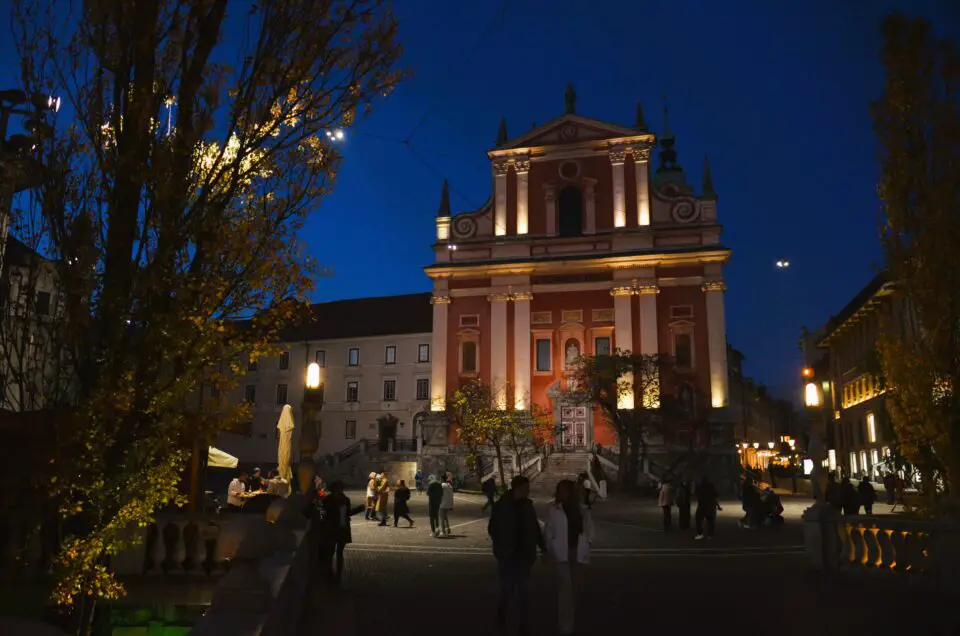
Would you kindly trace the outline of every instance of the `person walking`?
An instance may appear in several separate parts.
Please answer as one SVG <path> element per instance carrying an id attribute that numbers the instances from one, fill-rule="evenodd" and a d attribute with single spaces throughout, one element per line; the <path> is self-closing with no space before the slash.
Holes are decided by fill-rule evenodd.
<path id="1" fill-rule="evenodd" d="M 696 540 L 708 539 L 712 539 L 716 521 L 717 511 L 722 510 L 719 503 L 719 497 L 715 487 L 709 479 L 707 475 L 703 475 L 696 491 L 698 501 L 696 511 Z M 706 522 L 706 533 L 704 533 L 704 522 Z"/>
<path id="2" fill-rule="evenodd" d="M 659 496 L 659 505 L 663 512 L 663 521 L 664 531 L 668 532 L 672 531 L 672 511 L 671 509 L 675 502 L 674 493 L 673 488 L 669 481 L 664 481 L 661 485 Z"/>
<path id="3" fill-rule="evenodd" d="M 412 528 L 415 524 L 409 514 L 409 507 L 408 503 L 411 496 L 411 493 L 404 480 L 399 480 L 394 497 L 394 508 L 393 512 L 394 522 L 394 527 L 398 527 L 399 518 L 403 518 L 409 523 L 408 527 Z"/>
<path id="4" fill-rule="evenodd" d="M 576 593 L 575 589 L 577 569 L 589 563 L 589 554 L 593 533 L 590 514 L 579 495 L 575 482 L 568 480 L 561 480 L 557 485 L 553 506 L 550 508 L 544 528 L 544 539 L 550 560 L 555 564 L 557 587 L 559 635 L 564 636 L 572 635 L 574 630 Z"/>
<path id="5" fill-rule="evenodd" d="M 329 493 L 319 501 L 322 512 L 319 516 L 320 565 L 321 571 L 325 573 L 330 584 L 336 587 L 341 583 L 344 567 L 344 549 L 352 540 L 350 517 L 365 509 L 365 503 L 352 509 L 350 499 L 343 493 L 343 482 L 335 481 L 329 485 Z"/>
<path id="6" fill-rule="evenodd" d="M 441 483 L 434 474 L 428 477 L 427 495 L 428 501 L 428 512 L 431 531 L 431 535 L 436 538 L 440 536 L 441 526 L 439 518 L 440 512 L 440 508 L 443 496 L 443 489 Z"/>
<path id="7" fill-rule="evenodd" d="M 753 529 L 762 522 L 759 512 L 761 505 L 760 495 L 754 486 L 750 477 L 746 476 L 743 481 L 741 490 L 742 494 L 742 508 L 745 514 L 738 522 L 739 527 L 746 529 Z"/>
<path id="8" fill-rule="evenodd" d="M 442 495 L 439 511 L 439 518 L 441 533 L 445 536 L 451 536 L 451 530 L 449 516 L 454 508 L 454 492 L 450 477 L 448 472 L 441 485 Z"/>
<path id="9" fill-rule="evenodd" d="M 859 494 L 857 490 L 853 485 L 849 477 L 844 477 L 840 485 L 840 497 L 842 510 L 844 515 L 850 515 L 854 516 L 859 515 L 859 511 L 861 503 Z"/>
<path id="10" fill-rule="evenodd" d="M 682 479 L 676 492 L 675 501 L 678 508 L 678 523 L 680 530 L 685 531 L 690 530 L 691 510 L 691 495 L 690 486 L 686 479 Z"/>
<path id="11" fill-rule="evenodd" d="M 497 489 L 496 479 L 495 475 L 490 475 L 492 476 L 482 483 L 482 491 L 486 498 L 486 502 L 481 509 L 481 516 L 485 515 L 488 509 L 491 509 L 495 502 L 495 498 Z"/>
<path id="12" fill-rule="evenodd" d="M 877 498 L 877 494 L 867 475 L 864 475 L 858 487 L 858 493 L 866 515 L 873 515 L 873 506 Z"/>
<path id="13" fill-rule="evenodd" d="M 418 469 L 415 474 L 415 487 L 419 495 L 424 493 L 424 483 L 422 471 Z"/>
<path id="14" fill-rule="evenodd" d="M 492 540 L 494 555 L 497 561 L 500 593 L 497 610 L 497 624 L 501 633 L 505 633 L 511 603 L 515 600 L 517 607 L 517 620 L 521 636 L 529 634 L 529 613 L 528 609 L 530 572 L 537 559 L 537 551 L 545 555 L 547 550 L 533 503 L 529 498 L 529 480 L 521 474 L 512 479 L 510 489 L 495 502 L 488 525 L 488 534 Z"/>
<path id="15" fill-rule="evenodd" d="M 379 526 L 386 526 L 388 519 L 389 496 L 390 490 L 389 482 L 385 470 L 379 477 L 377 489 L 376 493 L 377 497 L 376 506 L 376 512 L 379 516 Z"/>
<path id="16" fill-rule="evenodd" d="M 368 481 L 366 491 L 366 504 L 365 519 L 369 521 L 375 519 L 376 488 L 377 486 L 377 475 L 375 472 L 371 472 L 368 477 Z"/>

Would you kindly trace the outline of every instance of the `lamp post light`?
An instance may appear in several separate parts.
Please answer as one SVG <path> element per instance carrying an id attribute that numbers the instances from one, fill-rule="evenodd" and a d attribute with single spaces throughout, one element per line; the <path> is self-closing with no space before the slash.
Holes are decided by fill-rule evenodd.
<path id="1" fill-rule="evenodd" d="M 300 456 L 297 469 L 297 475 L 301 493 L 306 494 L 313 486 L 313 481 L 316 474 L 316 469 L 313 457 L 318 448 L 318 423 L 315 418 L 322 408 L 324 399 L 320 365 L 314 361 L 307 366 L 304 386 L 303 399 L 301 404 L 303 423 L 299 445 Z"/>

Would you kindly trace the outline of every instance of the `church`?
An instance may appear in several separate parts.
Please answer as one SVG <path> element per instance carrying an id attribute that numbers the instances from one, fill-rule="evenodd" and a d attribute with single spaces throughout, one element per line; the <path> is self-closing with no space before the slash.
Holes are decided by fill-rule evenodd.
<path id="1" fill-rule="evenodd" d="M 552 411 L 560 433 L 559 445 L 571 450 L 615 445 L 615 431 L 591 408 L 563 402 L 572 359 L 619 350 L 671 356 L 676 380 L 661 390 L 684 392 L 711 421 L 722 421 L 728 399 L 723 270 L 732 252 L 722 245 L 716 195 L 707 162 L 699 194 L 687 183 L 667 121 L 659 137 L 650 132 L 638 105 L 633 128 L 578 115 L 572 86 L 567 90 L 564 114 L 517 137 L 509 137 L 505 120 L 501 122 L 496 146 L 487 152 L 492 176 L 492 195 L 480 209 L 452 214 L 446 183 L 436 218 L 435 261 L 424 269 L 432 281 L 432 321 L 431 410 L 442 411 L 449 394 L 463 383 L 478 379 L 494 389 L 498 407 L 525 410 L 533 403 Z M 632 408 L 641 396 L 623 396 L 621 408 Z"/>

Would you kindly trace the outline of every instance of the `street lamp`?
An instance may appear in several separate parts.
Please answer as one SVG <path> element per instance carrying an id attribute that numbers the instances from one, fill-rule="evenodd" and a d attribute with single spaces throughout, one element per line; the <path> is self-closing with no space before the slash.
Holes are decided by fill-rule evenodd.
<path id="1" fill-rule="evenodd" d="M 318 363 L 314 362 L 307 365 L 304 384 L 303 400 L 301 406 L 303 417 L 303 426 L 299 442 L 300 456 L 297 471 L 298 480 L 301 493 L 305 495 L 312 488 L 316 470 L 313 457 L 318 448 L 318 434 L 315 416 L 323 407 L 323 383 L 321 377 L 321 370 Z"/>

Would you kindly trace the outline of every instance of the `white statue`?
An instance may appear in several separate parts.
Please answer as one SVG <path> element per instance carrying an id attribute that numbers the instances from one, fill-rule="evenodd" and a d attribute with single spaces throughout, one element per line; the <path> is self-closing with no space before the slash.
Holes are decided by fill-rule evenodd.
<path id="1" fill-rule="evenodd" d="M 570 340 L 566 349 L 565 363 L 568 368 L 573 366 L 576 361 L 580 356 L 580 353 L 578 343 L 574 340 Z"/>

